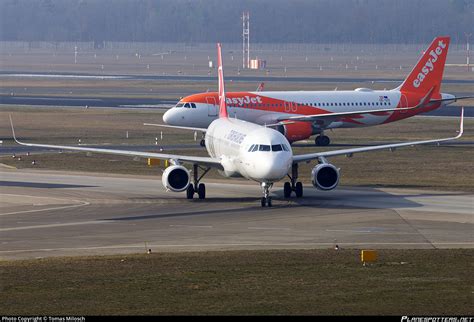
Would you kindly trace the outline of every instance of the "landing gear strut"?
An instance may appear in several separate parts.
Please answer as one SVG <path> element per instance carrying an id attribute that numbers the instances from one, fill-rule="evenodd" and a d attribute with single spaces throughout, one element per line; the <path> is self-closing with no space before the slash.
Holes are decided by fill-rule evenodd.
<path id="1" fill-rule="evenodd" d="M 205 135 L 203 131 L 202 136 L 202 137 L 200 141 L 200 145 L 201 147 L 205 147 Z"/>
<path id="2" fill-rule="evenodd" d="M 205 183 L 200 183 L 200 181 L 210 169 L 211 168 L 204 168 L 200 167 L 196 164 L 194 164 L 193 167 L 193 183 L 189 184 L 189 185 L 186 191 L 186 195 L 187 199 L 193 199 L 195 193 L 197 193 L 199 197 L 199 199 L 205 199 L 206 193 Z M 200 177 L 199 175 L 199 169 L 203 170 L 204 171 Z"/>
<path id="3" fill-rule="evenodd" d="M 292 165 L 291 173 L 291 177 L 289 174 L 288 177 L 290 178 L 290 182 L 285 182 L 284 187 L 284 195 L 285 199 L 290 197 L 292 192 L 294 191 L 297 198 L 299 198 L 303 196 L 303 186 L 301 182 L 297 181 L 298 177 L 298 164 L 296 163 Z"/>
<path id="4" fill-rule="evenodd" d="M 262 207 L 269 206 L 267 207 L 272 207 L 272 200 L 270 196 L 269 195 L 269 191 L 270 189 L 273 185 L 273 183 L 268 183 L 262 182 L 261 184 L 263 191 L 264 196 L 261 199 L 261 205 Z"/>
<path id="5" fill-rule="evenodd" d="M 329 137 L 324 135 L 325 134 L 320 134 L 322 135 L 318 135 L 315 139 L 315 145 L 318 146 L 328 146 L 330 143 L 330 139 Z"/>

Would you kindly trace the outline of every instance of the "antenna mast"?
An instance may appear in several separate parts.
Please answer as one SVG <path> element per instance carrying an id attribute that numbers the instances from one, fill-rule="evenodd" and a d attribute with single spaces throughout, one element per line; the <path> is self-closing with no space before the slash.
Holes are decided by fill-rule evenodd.
<path id="1" fill-rule="evenodd" d="M 246 69 L 250 68 L 250 58 L 249 37 L 250 32 L 249 21 L 249 13 L 248 11 L 244 11 L 242 15 L 243 27 L 242 40 L 243 38 L 243 64 L 241 68 Z"/>

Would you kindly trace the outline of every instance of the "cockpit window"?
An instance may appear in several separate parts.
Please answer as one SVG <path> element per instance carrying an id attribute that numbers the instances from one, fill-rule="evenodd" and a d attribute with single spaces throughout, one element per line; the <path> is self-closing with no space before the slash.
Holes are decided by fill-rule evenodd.
<path id="1" fill-rule="evenodd" d="M 288 147 L 284 144 L 282 144 L 283 150 L 288 151 L 289 151 Z"/>
<path id="2" fill-rule="evenodd" d="M 282 151 L 282 145 L 278 144 L 276 145 L 272 145 L 271 147 L 273 152 L 274 151 Z"/>
<path id="3" fill-rule="evenodd" d="M 270 145 L 259 145 L 259 151 L 270 151 Z"/>
<path id="4" fill-rule="evenodd" d="M 254 146 L 251 152 L 254 152 L 258 150 L 258 145 L 254 145 Z"/>
<path id="5" fill-rule="evenodd" d="M 252 152 L 252 150 L 255 146 L 256 145 L 251 145 L 249 149 L 248 148 L 248 152 Z"/>
<path id="6" fill-rule="evenodd" d="M 196 108 L 196 104 L 195 103 L 191 103 L 191 107 L 194 108 Z"/>
<path id="7" fill-rule="evenodd" d="M 189 103 L 185 103 L 187 104 L 184 104 L 184 108 L 190 108 L 191 107 Z"/>
<path id="8" fill-rule="evenodd" d="M 184 106 L 184 104 L 183 103 L 179 103 L 174 107 L 179 108 L 180 108 Z"/>

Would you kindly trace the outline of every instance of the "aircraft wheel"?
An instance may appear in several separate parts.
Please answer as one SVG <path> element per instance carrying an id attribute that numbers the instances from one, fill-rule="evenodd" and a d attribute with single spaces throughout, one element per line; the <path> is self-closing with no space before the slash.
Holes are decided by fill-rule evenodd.
<path id="1" fill-rule="evenodd" d="M 296 197 L 299 198 L 303 196 L 303 186 L 301 182 L 297 182 L 296 185 L 295 189 Z"/>
<path id="2" fill-rule="evenodd" d="M 187 199 L 193 199 L 194 193 L 195 192 L 193 184 L 189 184 L 189 185 L 186 191 L 186 195 Z"/>
<path id="3" fill-rule="evenodd" d="M 272 199 L 273 198 L 269 197 L 267 199 L 267 205 L 268 207 L 272 207 Z"/>
<path id="4" fill-rule="evenodd" d="M 330 143 L 330 139 L 329 137 L 324 135 L 325 136 L 321 136 L 319 142 L 320 140 L 320 146 L 328 146 Z"/>
<path id="5" fill-rule="evenodd" d="M 205 141 L 203 138 L 200 142 L 200 146 L 205 147 Z"/>
<path id="6" fill-rule="evenodd" d="M 292 190 L 291 188 L 291 184 L 289 182 L 285 182 L 284 185 L 284 196 L 285 198 L 289 198 L 291 195 Z"/>
<path id="7" fill-rule="evenodd" d="M 205 199 L 206 191 L 205 184 L 201 183 L 200 185 L 199 183 L 198 189 L 198 193 L 199 199 Z"/>
<path id="8" fill-rule="evenodd" d="M 261 199 L 261 206 L 264 207 L 266 206 L 266 199 L 267 198 L 263 197 Z"/>
<path id="9" fill-rule="evenodd" d="M 321 139 L 320 141 L 321 135 L 320 137 L 319 135 L 315 137 L 315 145 L 317 146 L 321 146 Z"/>

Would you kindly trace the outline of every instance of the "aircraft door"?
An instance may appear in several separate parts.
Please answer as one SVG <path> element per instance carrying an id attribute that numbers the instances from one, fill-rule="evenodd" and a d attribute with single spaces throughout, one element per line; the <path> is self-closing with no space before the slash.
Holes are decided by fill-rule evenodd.
<path id="1" fill-rule="evenodd" d="M 205 98 L 208 105 L 208 115 L 209 117 L 213 117 L 218 116 L 218 108 L 217 103 L 215 98 L 211 96 Z"/>

